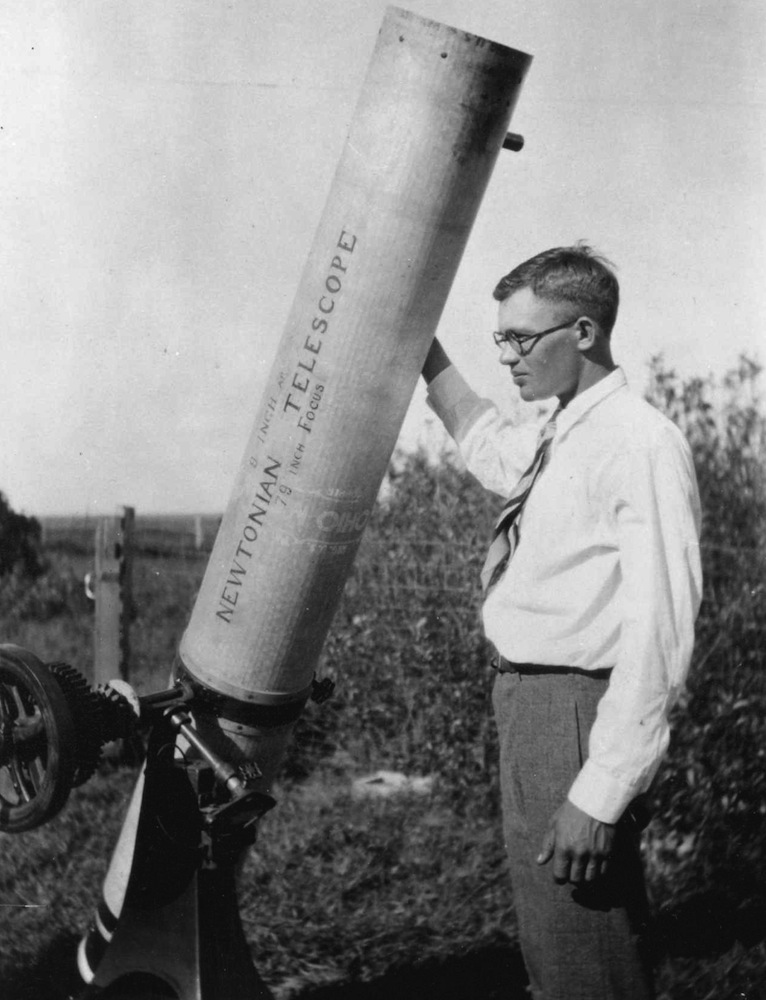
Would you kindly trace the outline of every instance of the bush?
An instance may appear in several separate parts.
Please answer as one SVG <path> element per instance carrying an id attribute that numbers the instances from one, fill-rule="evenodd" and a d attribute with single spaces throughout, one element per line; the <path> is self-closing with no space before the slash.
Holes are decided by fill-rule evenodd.
<path id="1" fill-rule="evenodd" d="M 496 502 L 451 464 L 434 465 L 423 452 L 400 457 L 391 473 L 389 499 L 375 510 L 326 643 L 318 671 L 338 678 L 336 697 L 318 710 L 309 710 L 297 726 L 295 746 L 287 763 L 289 774 L 297 776 L 310 769 L 318 754 L 350 746 L 359 765 L 438 774 L 457 810 L 463 807 L 477 787 L 495 781 L 495 740 L 488 695 L 491 682 L 488 647 L 481 633 L 479 572 Z"/>
<path id="2" fill-rule="evenodd" d="M 660 359 L 654 359 L 649 397 L 682 427 L 693 449 L 703 508 L 703 598 L 687 692 L 673 713 L 673 737 L 654 792 L 657 817 L 650 832 L 649 848 L 654 891 L 668 919 L 660 923 L 673 935 L 684 929 L 682 947 L 723 952 L 736 940 L 747 941 L 766 924 L 766 870 L 763 863 L 766 840 L 766 684 L 764 680 L 766 637 L 766 478 L 762 462 L 766 440 L 766 424 L 757 390 L 759 367 L 744 357 L 736 370 L 728 373 L 721 384 L 696 378 L 682 384 L 674 372 L 664 370 Z"/>
<path id="3" fill-rule="evenodd" d="M 29 620 L 46 621 L 66 610 L 77 584 L 70 572 L 59 573 L 44 562 L 41 555 L 41 528 L 37 519 L 14 513 L 5 497 L 0 491 L 0 617 L 9 623 Z"/>
<path id="4" fill-rule="evenodd" d="M 38 520 L 13 512 L 4 494 L 0 491 L 0 578 L 14 572 L 33 579 L 41 574 L 43 568 L 40 554 L 41 528 Z"/>
<path id="5" fill-rule="evenodd" d="M 84 602 L 82 582 L 70 568 L 58 569 L 49 567 L 34 579 L 17 569 L 0 580 L 0 617 L 6 626 L 25 621 L 45 622 L 62 614 L 79 610 L 88 605 Z"/>
<path id="6" fill-rule="evenodd" d="M 766 471 L 763 460 L 766 453 L 766 417 L 762 414 L 758 382 L 761 372 L 758 364 L 743 355 L 737 368 L 728 372 L 719 384 L 712 379 L 692 378 L 683 383 L 674 371 L 664 368 L 661 357 L 652 358 L 650 369 L 650 382 L 647 398 L 681 428 L 692 448 L 703 507 L 703 538 L 706 548 L 706 579 L 715 589 L 719 583 L 732 584 L 739 577 L 737 564 L 720 557 L 727 555 L 736 557 L 734 550 L 746 549 L 762 555 L 766 541 Z"/>

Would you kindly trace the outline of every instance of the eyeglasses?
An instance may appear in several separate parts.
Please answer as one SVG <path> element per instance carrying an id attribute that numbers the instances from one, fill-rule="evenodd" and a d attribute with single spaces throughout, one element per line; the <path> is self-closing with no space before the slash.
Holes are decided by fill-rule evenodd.
<path id="1" fill-rule="evenodd" d="M 493 337 L 496 345 L 501 348 L 508 342 L 522 358 L 530 353 L 541 338 L 553 333 L 574 325 L 578 321 L 575 319 L 534 334 L 520 335 L 511 330 L 505 331 L 493 331 Z"/>

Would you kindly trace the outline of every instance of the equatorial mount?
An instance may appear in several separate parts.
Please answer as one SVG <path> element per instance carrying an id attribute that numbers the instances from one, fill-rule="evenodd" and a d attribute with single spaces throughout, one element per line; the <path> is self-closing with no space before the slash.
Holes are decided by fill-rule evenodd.
<path id="1" fill-rule="evenodd" d="M 26 649 L 12 645 L 0 645 L 0 832 L 18 833 L 30 830 L 49 822 L 64 806 L 72 788 L 82 785 L 96 770 L 104 745 L 115 740 L 132 738 L 142 729 L 160 728 L 166 730 L 171 744 L 177 735 L 183 738 L 194 756 L 211 769 L 217 791 L 205 813 L 207 825 L 220 825 L 221 815 L 259 817 L 275 803 L 271 797 L 253 789 L 252 784 L 261 776 L 255 764 L 233 766 L 216 754 L 194 728 L 194 707 L 201 700 L 191 685 L 183 680 L 165 691 L 139 697 L 125 681 L 115 680 L 94 691 L 76 669 L 64 663 L 45 664 Z"/>
<path id="2" fill-rule="evenodd" d="M 199 719 L 210 721 L 210 695 L 184 676 L 170 689 L 139 697 L 126 682 L 118 680 L 94 691 L 74 668 L 62 663 L 45 664 L 24 648 L 0 644 L 0 831 L 19 834 L 49 822 L 65 805 L 71 789 L 87 780 L 96 768 L 104 745 L 116 739 L 130 739 L 146 729 L 146 760 L 136 789 L 141 789 L 129 873 L 120 900 L 104 899 L 78 950 L 78 966 L 86 988 L 81 997 L 140 1000 L 160 995 L 186 1000 L 213 1000 L 234 995 L 269 1000 L 270 994 L 254 968 L 239 918 L 235 879 L 244 852 L 255 840 L 257 820 L 276 803 L 263 789 L 263 774 L 253 760 L 233 764 L 223 758 L 196 729 Z"/>

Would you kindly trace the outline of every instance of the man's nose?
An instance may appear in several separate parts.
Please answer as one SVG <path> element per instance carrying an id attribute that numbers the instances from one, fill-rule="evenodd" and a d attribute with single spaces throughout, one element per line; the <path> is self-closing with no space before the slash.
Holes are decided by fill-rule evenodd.
<path id="1" fill-rule="evenodd" d="M 511 344 L 510 342 L 506 341 L 502 346 L 499 360 L 501 364 L 513 366 L 519 361 L 520 356 Z"/>

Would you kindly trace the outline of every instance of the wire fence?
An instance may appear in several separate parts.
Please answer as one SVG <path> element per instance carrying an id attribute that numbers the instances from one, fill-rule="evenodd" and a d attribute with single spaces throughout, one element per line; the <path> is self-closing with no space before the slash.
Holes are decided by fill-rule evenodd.
<path id="1" fill-rule="evenodd" d="M 358 588 L 374 593 L 378 611 L 401 611 L 412 607 L 414 601 L 437 595 L 446 601 L 479 599 L 478 571 L 482 556 L 473 545 L 450 541 L 419 541 L 412 547 L 417 551 L 404 564 L 401 558 L 401 539 L 395 552 L 387 540 L 368 532 L 365 536 L 347 582 L 347 588 Z M 137 518 L 134 534 L 134 574 L 138 581 L 157 575 L 160 565 L 162 579 L 183 578 L 186 589 L 199 587 L 221 520 L 220 516 L 208 515 L 195 517 Z M 757 550 L 721 545 L 702 544 L 705 565 L 717 568 L 705 577 L 701 617 L 716 615 L 724 608 L 731 608 L 740 620 L 745 619 L 747 628 L 763 635 L 766 644 L 766 575 L 763 554 Z M 57 519 L 44 524 L 45 547 L 87 555 L 93 553 L 96 519 Z"/>

